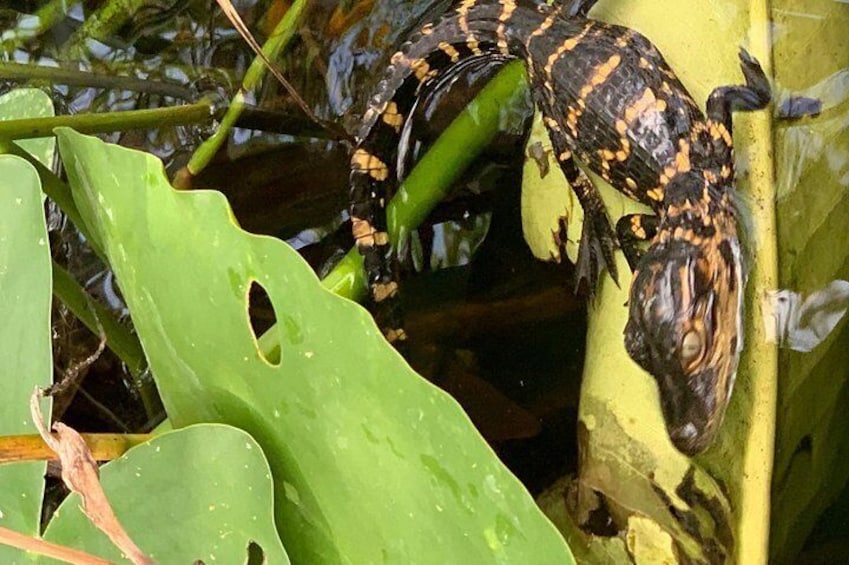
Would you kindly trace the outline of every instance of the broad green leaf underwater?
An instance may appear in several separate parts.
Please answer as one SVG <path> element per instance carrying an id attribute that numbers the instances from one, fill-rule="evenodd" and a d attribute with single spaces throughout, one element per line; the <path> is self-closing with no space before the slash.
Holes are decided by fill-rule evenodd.
<path id="1" fill-rule="evenodd" d="M 175 192 L 165 179 L 161 163 L 152 156 L 110 145 L 64 128 L 56 131 L 75 200 L 84 219 L 102 243 L 126 299 L 172 423 L 178 427 L 200 422 L 223 422 L 244 429 L 260 443 L 273 470 L 277 524 L 288 553 L 296 562 L 317 563 L 499 562 L 570 563 L 572 558 L 561 536 L 537 508 L 530 496 L 487 446 L 455 401 L 414 373 L 381 336 L 369 314 L 359 306 L 324 289 L 304 261 L 287 245 L 272 238 L 251 235 L 237 228 L 220 192 Z M 248 293 L 252 284 L 260 284 L 271 298 L 277 321 L 280 359 L 266 359 L 259 349 L 248 319 Z"/>

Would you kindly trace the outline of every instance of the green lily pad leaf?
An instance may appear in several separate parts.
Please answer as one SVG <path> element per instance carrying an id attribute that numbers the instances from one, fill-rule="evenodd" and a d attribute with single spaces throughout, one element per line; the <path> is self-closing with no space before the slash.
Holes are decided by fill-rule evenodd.
<path id="1" fill-rule="evenodd" d="M 242 428 L 255 437 L 269 458 L 274 477 L 277 525 L 292 560 L 305 563 L 464 562 L 572 563 L 566 544 L 520 484 L 495 457 L 454 400 L 416 375 L 382 337 L 367 311 L 325 290 L 299 255 L 279 240 L 247 234 L 235 225 L 221 193 L 200 191 L 191 193 L 172 191 L 157 159 L 60 128 L 57 134 L 75 200 L 87 224 L 97 231 L 125 296 L 171 421 L 178 427 L 199 422 L 223 422 Z M 248 293 L 252 284 L 260 284 L 270 297 L 277 319 L 278 358 L 266 359 L 258 347 L 248 316 Z"/>
<path id="2" fill-rule="evenodd" d="M 776 85 L 780 97 L 795 95 L 811 97 L 823 102 L 820 116 L 778 122 L 775 133 L 780 288 L 807 295 L 827 288 L 835 279 L 849 279 L 849 232 L 846 228 L 849 215 L 849 101 L 846 86 L 849 75 L 846 35 L 849 17 L 845 6 L 782 0 L 771 5 L 774 22 L 782 31 L 774 46 Z M 771 556 L 776 563 L 800 562 L 799 552 L 824 509 L 833 504 L 849 479 L 849 411 L 845 410 L 849 399 L 849 326 L 845 319 L 810 353 L 782 350 L 779 359 L 778 413 L 775 472 L 772 491 Z M 845 510 L 837 520 L 845 524 Z"/>
<path id="3" fill-rule="evenodd" d="M 0 120 L 9 120 L 31 118 L 54 117 L 54 107 L 52 101 L 47 93 L 39 89 L 31 88 L 19 88 L 0 96 Z M 16 143 L 48 168 L 52 167 L 55 154 L 55 139 L 52 135 L 46 138 L 21 140 Z"/>
<path id="4" fill-rule="evenodd" d="M 32 434 L 37 432 L 29 413 L 29 398 L 36 386 L 47 387 L 52 381 L 52 353 L 50 341 L 51 266 L 39 178 L 33 166 L 19 157 L 0 154 L 0 315 L 3 321 L 0 325 L 0 387 L 4 393 L 0 413 L 0 435 Z M 0 465 L 0 525 L 30 535 L 38 535 L 46 464 L 40 461 Z M 19 563 L 25 560 L 23 554 L 9 547 L 0 545 L 0 563 Z"/>
<path id="5" fill-rule="evenodd" d="M 134 542 L 150 557 L 159 563 L 193 563 L 200 560 L 206 563 L 247 563 L 249 545 L 254 544 L 261 548 L 266 563 L 288 564 L 289 560 L 274 526 L 272 481 L 269 465 L 261 449 L 254 439 L 242 430 L 221 424 L 199 424 L 163 434 L 134 448 L 101 468 L 101 483 L 120 522 Z M 46 540 L 82 550 L 119 563 L 125 562 L 120 551 L 88 519 L 81 510 L 81 500 L 78 494 L 71 494 L 58 508 L 45 533 Z"/>

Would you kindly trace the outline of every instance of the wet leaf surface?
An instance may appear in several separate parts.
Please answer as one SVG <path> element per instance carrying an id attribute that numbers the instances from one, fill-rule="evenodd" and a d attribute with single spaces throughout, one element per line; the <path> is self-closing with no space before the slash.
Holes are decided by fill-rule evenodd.
<path id="1" fill-rule="evenodd" d="M 270 469 L 261 449 L 253 439 L 243 431 L 225 425 L 197 425 L 164 434 L 132 449 L 118 459 L 101 468 L 101 484 L 119 519 L 135 542 L 157 563 L 193 563 L 200 559 L 206 563 L 247 563 L 248 546 L 253 542 L 261 547 L 267 563 L 289 564 L 289 560 L 274 527 Z M 105 535 L 92 525 L 81 508 L 82 502 L 79 494 L 71 494 L 60 507 L 45 533 L 46 540 L 71 546 L 120 563 L 127 562 Z"/>
<path id="2" fill-rule="evenodd" d="M 209 192 L 177 193 L 168 186 L 159 163 L 153 158 L 62 129 L 57 132 L 77 205 L 104 245 L 128 303 L 171 420 L 177 426 L 214 421 L 233 424 L 253 434 L 268 456 L 274 473 L 278 527 L 292 558 L 306 562 L 408 561 L 424 554 L 433 562 L 493 560 L 564 563 L 571 559 L 566 545 L 518 482 L 500 463 L 452 399 L 416 375 L 379 334 L 370 316 L 360 307 L 325 290 L 296 252 L 278 240 L 246 234 L 232 223 L 222 195 Z M 265 360 L 253 338 L 247 314 L 247 292 L 253 280 L 264 287 L 275 309 L 280 358 Z"/>
<path id="3" fill-rule="evenodd" d="M 28 398 L 36 386 L 49 386 L 52 376 L 50 333 L 51 271 L 46 229 L 42 208 L 41 186 L 35 169 L 24 160 L 14 156 L 0 155 L 0 315 L 4 321 L 0 325 L 0 381 L 3 394 L 3 407 L 0 411 L 0 435 L 30 434 L 37 432 L 28 415 Z M 35 535 L 39 527 L 44 480 L 45 462 L 7 464 L 0 467 L 0 524 L 26 534 Z M 0 98 L 0 120 L 23 117 L 34 111 L 42 115 L 52 114 L 52 106 L 48 98 L 39 91 L 30 90 L 24 93 L 6 95 Z M 19 551 L 0 545 L 0 562 L 15 563 L 22 558 Z M 52 160 L 51 143 L 41 142 L 27 146 L 43 158 Z"/>

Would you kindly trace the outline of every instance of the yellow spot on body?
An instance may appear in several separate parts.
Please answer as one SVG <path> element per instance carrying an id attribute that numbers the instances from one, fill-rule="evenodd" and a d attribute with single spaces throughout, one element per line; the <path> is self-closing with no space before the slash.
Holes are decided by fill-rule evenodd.
<path id="1" fill-rule="evenodd" d="M 657 100 L 654 93 L 650 88 L 646 88 L 641 97 L 631 105 L 625 109 L 625 121 L 628 125 L 632 123 L 649 108 L 655 107 Z"/>
<path id="2" fill-rule="evenodd" d="M 503 54 L 508 55 L 509 51 L 508 45 L 506 39 L 506 24 L 511 19 L 512 15 L 516 8 L 515 0 L 501 0 L 500 3 L 502 5 L 503 9 L 499 17 L 499 24 L 496 32 L 497 40 L 497 45 L 499 49 Z"/>
<path id="3" fill-rule="evenodd" d="M 615 156 L 614 152 L 607 149 L 601 149 L 600 151 L 599 149 L 599 154 L 602 158 L 604 160 L 611 160 L 615 158 Z"/>
<path id="4" fill-rule="evenodd" d="M 663 200 L 664 192 L 662 187 L 657 187 L 650 190 L 646 193 L 651 199 L 659 202 Z"/>
<path id="5" fill-rule="evenodd" d="M 549 57 L 544 68 L 544 70 L 548 77 L 552 76 L 553 67 L 557 60 L 565 53 L 575 48 L 580 42 L 591 28 L 593 26 L 593 22 L 589 22 L 578 35 L 566 39 Z"/>
<path id="6" fill-rule="evenodd" d="M 414 60 L 411 64 L 411 66 L 415 75 L 420 82 L 424 82 L 428 77 L 430 71 L 430 67 L 426 60 L 421 58 Z"/>
<path id="7" fill-rule="evenodd" d="M 474 35 L 471 31 L 468 24 L 468 11 L 476 4 L 478 0 L 463 0 L 456 10 L 456 12 L 459 16 L 458 21 L 459 26 L 463 34 L 466 38 L 469 49 L 476 55 L 480 55 L 483 53 L 479 48 L 479 43 Z"/>
<path id="8" fill-rule="evenodd" d="M 388 342 L 393 343 L 396 341 L 403 341 L 407 339 L 407 336 L 404 330 L 400 328 L 386 329 L 384 335 Z"/>
<path id="9" fill-rule="evenodd" d="M 631 39 L 634 33 L 632 29 L 628 29 L 616 40 L 615 45 L 618 47 L 623 48 L 627 46 Z"/>
<path id="10" fill-rule="evenodd" d="M 567 120 L 567 125 L 572 133 L 573 137 L 577 137 L 578 133 L 577 130 L 577 123 L 578 119 L 582 113 L 581 111 L 570 106 L 568 107 Z"/>
<path id="11" fill-rule="evenodd" d="M 731 175 L 732 170 L 730 166 L 726 164 L 727 165 L 723 165 L 720 171 L 720 175 L 721 175 L 723 179 L 728 179 Z"/>
<path id="12" fill-rule="evenodd" d="M 388 283 L 378 283 L 373 286 L 372 291 L 373 298 L 376 303 L 382 302 L 388 298 L 396 295 L 398 291 L 398 283 L 393 281 Z"/>
<path id="13" fill-rule="evenodd" d="M 733 142 L 730 133 L 722 122 L 709 121 L 708 125 L 710 134 L 714 140 L 722 139 L 725 144 L 731 147 Z"/>
<path id="14" fill-rule="evenodd" d="M 630 177 L 626 177 L 625 179 L 625 183 L 629 189 L 630 188 L 633 192 L 637 189 L 637 185 L 636 181 L 632 178 Z"/>
<path id="15" fill-rule="evenodd" d="M 616 120 L 615 127 L 616 131 L 621 135 L 624 136 L 626 133 L 628 129 L 628 125 L 625 121 L 620 119 L 621 120 Z"/>
<path id="16" fill-rule="evenodd" d="M 572 152 L 567 150 L 563 152 L 558 155 L 558 161 L 563 162 L 567 161 L 572 158 Z"/>
<path id="17" fill-rule="evenodd" d="M 626 160 L 628 156 L 628 152 L 624 150 L 618 150 L 615 155 L 617 160 L 621 162 Z"/>
<path id="18" fill-rule="evenodd" d="M 374 243 L 377 245 L 384 246 L 389 244 L 388 232 L 376 232 L 374 235 Z"/>
<path id="19" fill-rule="evenodd" d="M 530 38 L 538 37 L 544 34 L 553 24 L 560 10 L 558 9 L 552 12 L 531 34 Z"/>
<path id="20" fill-rule="evenodd" d="M 687 172 L 691 169 L 691 165 L 689 157 L 689 151 L 687 150 L 686 152 L 682 150 L 676 154 L 675 162 L 677 171 L 679 173 Z"/>
<path id="21" fill-rule="evenodd" d="M 561 128 L 560 124 L 554 119 L 547 116 L 544 119 L 545 125 L 550 129 L 556 132 L 560 132 Z"/>
<path id="22" fill-rule="evenodd" d="M 709 170 L 704 170 L 703 172 L 703 176 L 708 183 L 715 184 L 718 180 L 718 178 L 714 172 Z"/>
<path id="23" fill-rule="evenodd" d="M 369 248 L 374 246 L 375 242 L 374 237 L 375 231 L 372 225 L 368 221 L 356 217 L 352 217 L 352 233 L 358 248 Z"/>
<path id="24" fill-rule="evenodd" d="M 689 267 L 682 267 L 679 271 L 680 284 L 679 286 L 681 294 L 680 300 L 682 309 L 686 312 L 691 311 L 692 307 L 691 303 L 692 299 L 692 290 L 690 282 L 691 274 Z M 676 235 L 681 228 L 676 228 L 675 233 Z"/>
<path id="25" fill-rule="evenodd" d="M 644 240 L 647 238 L 647 234 L 640 221 L 638 217 L 634 216 L 636 217 L 632 217 L 632 223 L 631 230 L 634 235 L 639 239 Z"/>
<path id="26" fill-rule="evenodd" d="M 614 54 L 604 63 L 595 68 L 589 82 L 582 87 L 578 94 L 579 102 L 586 98 L 594 88 L 604 83 L 621 62 L 621 56 L 618 54 Z"/>
<path id="27" fill-rule="evenodd" d="M 370 176 L 376 180 L 383 181 L 388 177 L 388 167 L 379 159 L 364 149 L 360 148 L 355 151 L 351 159 L 351 165 L 353 169 L 361 171 L 367 171 Z"/>
<path id="28" fill-rule="evenodd" d="M 655 105 L 655 107 L 658 112 L 662 112 L 666 110 L 667 106 L 667 102 L 666 101 L 662 99 L 658 99 Z"/>
<path id="29" fill-rule="evenodd" d="M 397 105 L 393 100 L 387 106 L 382 115 L 382 120 L 388 125 L 394 128 L 399 133 L 403 122 L 403 116 L 399 113 Z"/>
<path id="30" fill-rule="evenodd" d="M 638 64 L 639 67 L 644 69 L 648 69 L 652 68 L 652 66 L 650 62 L 645 58 L 644 57 L 640 57 Z"/>
<path id="31" fill-rule="evenodd" d="M 399 51 L 392 55 L 390 62 L 391 66 L 402 67 L 409 67 L 410 61 L 403 52 Z"/>
<path id="32" fill-rule="evenodd" d="M 445 53 L 450 59 L 454 63 L 459 62 L 460 55 L 456 48 L 448 42 L 443 41 L 438 44 L 439 49 Z"/>
<path id="33" fill-rule="evenodd" d="M 503 9 L 501 13 L 498 18 L 500 22 L 506 23 L 511 19 L 512 15 L 516 8 L 515 0 L 500 0 L 500 4 L 502 5 Z"/>
<path id="34" fill-rule="evenodd" d="M 433 23 L 429 23 L 424 25 L 421 29 L 421 31 L 422 35 L 426 36 L 430 35 L 433 31 Z"/>
<path id="35" fill-rule="evenodd" d="M 676 75 L 669 68 L 662 66 L 661 66 L 659 70 L 666 76 L 671 79 L 677 79 Z"/>

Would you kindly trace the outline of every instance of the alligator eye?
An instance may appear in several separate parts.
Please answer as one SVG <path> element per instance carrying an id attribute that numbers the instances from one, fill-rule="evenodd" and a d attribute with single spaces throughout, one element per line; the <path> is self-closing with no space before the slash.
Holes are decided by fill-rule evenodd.
<path id="1" fill-rule="evenodd" d="M 699 333 L 695 330 L 691 330 L 684 335 L 681 344 L 681 360 L 684 366 L 686 367 L 700 357 L 704 346 L 703 341 Z"/>

